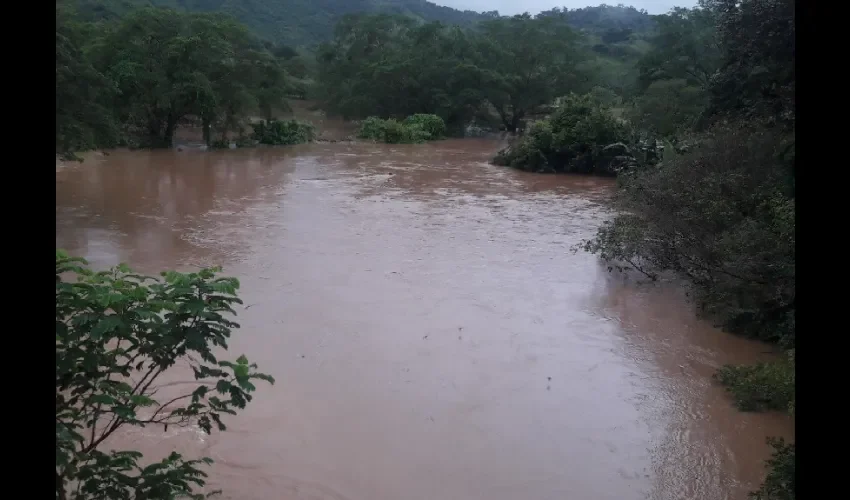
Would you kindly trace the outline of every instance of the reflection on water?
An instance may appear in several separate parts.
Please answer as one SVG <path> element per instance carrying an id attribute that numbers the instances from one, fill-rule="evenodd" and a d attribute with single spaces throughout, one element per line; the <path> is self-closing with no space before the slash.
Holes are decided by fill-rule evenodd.
<path id="1" fill-rule="evenodd" d="M 484 140 L 453 140 L 421 145 L 332 144 L 216 152 L 118 152 L 57 170 L 57 244 L 102 266 L 124 261 L 145 272 L 218 264 L 240 279 L 247 310 L 240 312 L 241 329 L 230 344 L 234 356 L 244 353 L 279 381 L 274 387 L 261 387 L 251 407 L 228 422 L 229 432 L 205 437 L 192 430 L 134 430 L 118 437 L 114 446 L 135 446 L 154 457 L 174 449 L 215 458 L 210 484 L 232 499 L 584 499 L 744 499 L 762 478 L 766 435 L 789 435 L 792 425 L 784 416 L 738 413 L 709 376 L 721 363 L 763 360 L 765 346 L 728 336 L 695 319 L 676 283 L 645 284 L 608 274 L 594 256 L 568 251 L 608 216 L 604 204 L 614 185 L 604 178 L 530 175 L 486 164 L 498 145 Z M 169 378 L 175 391 L 188 377 L 178 369 Z"/>

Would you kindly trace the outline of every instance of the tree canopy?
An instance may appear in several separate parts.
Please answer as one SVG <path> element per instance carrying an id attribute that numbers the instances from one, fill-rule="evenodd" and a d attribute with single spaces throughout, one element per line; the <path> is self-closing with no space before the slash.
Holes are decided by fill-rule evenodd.
<path id="1" fill-rule="evenodd" d="M 257 36 L 272 42 L 294 46 L 312 47 L 329 40 L 333 35 L 336 24 L 349 14 L 368 13 L 399 15 L 423 22 L 439 22 L 466 27 L 491 16 L 471 11 L 462 11 L 423 0 L 71 0 L 76 3 L 86 20 L 117 19 L 140 7 L 148 6 L 165 7 L 198 13 L 215 12 L 229 15 L 250 28 Z"/>
<path id="2" fill-rule="evenodd" d="M 202 121 L 208 144 L 214 131 L 226 138 L 230 132 L 240 129 L 244 118 L 251 113 L 259 113 L 269 120 L 276 109 L 286 108 L 285 96 L 290 93 L 292 80 L 287 73 L 284 60 L 276 56 L 243 26 L 227 16 L 216 14 L 188 14 L 166 9 L 144 8 L 133 12 L 113 23 L 81 23 L 65 11 L 57 8 L 57 153 L 126 143 L 156 146 L 171 146 L 178 123 L 188 116 L 198 117 Z"/>
<path id="3" fill-rule="evenodd" d="M 374 114 L 387 117 L 401 117 L 416 113 L 438 114 L 451 127 L 467 122 L 484 103 L 493 107 L 506 130 L 513 131 L 520 127 L 521 121 L 570 87 L 578 78 L 574 64 L 577 58 L 576 37 L 563 18 L 524 15 L 492 19 L 484 22 L 475 30 L 466 31 L 436 23 L 418 24 L 409 18 L 385 15 L 359 15 L 347 17 L 339 24 L 333 41 L 321 47 L 318 54 L 320 94 L 329 110 L 355 119 Z"/>

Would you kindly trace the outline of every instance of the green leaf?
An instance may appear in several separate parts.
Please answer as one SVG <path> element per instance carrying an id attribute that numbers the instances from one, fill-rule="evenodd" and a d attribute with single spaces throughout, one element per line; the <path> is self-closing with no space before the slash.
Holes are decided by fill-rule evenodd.
<path id="1" fill-rule="evenodd" d="M 107 394 L 96 394 L 91 398 L 91 402 L 96 404 L 100 404 L 111 405 L 115 403 L 115 399 L 111 396 Z"/>
<path id="2" fill-rule="evenodd" d="M 116 315 L 110 315 L 102 318 L 92 329 L 90 333 L 91 340 L 100 340 L 103 336 L 103 335 L 116 329 L 122 324 L 122 319 Z"/>
<path id="3" fill-rule="evenodd" d="M 156 401 L 147 396 L 143 395 L 132 395 L 131 400 L 132 404 L 139 406 L 145 407 L 146 406 L 150 406 L 156 404 Z"/>

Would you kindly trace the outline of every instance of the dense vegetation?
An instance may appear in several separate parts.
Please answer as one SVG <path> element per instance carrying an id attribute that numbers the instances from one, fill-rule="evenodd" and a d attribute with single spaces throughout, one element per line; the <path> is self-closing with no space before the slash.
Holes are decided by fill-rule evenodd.
<path id="1" fill-rule="evenodd" d="M 594 173 L 604 175 L 613 175 L 633 162 L 628 148 L 620 142 L 626 140 L 628 133 L 627 127 L 614 117 L 605 105 L 595 101 L 590 95 L 579 96 L 571 94 L 559 100 L 553 113 L 548 118 L 535 122 L 522 140 L 500 152 L 493 162 L 498 165 L 504 165 L 535 172 L 553 172 Z"/>
<path id="2" fill-rule="evenodd" d="M 668 140 L 660 161 L 645 161 L 619 175 L 621 188 L 618 203 L 623 213 L 602 227 L 596 237 L 586 243 L 584 248 L 654 279 L 667 270 L 690 279 L 696 302 L 705 314 L 730 331 L 777 344 L 788 352 L 786 359 L 747 367 L 724 367 L 717 375 L 743 410 L 773 409 L 795 413 L 795 4 L 789 0 L 705 0 L 694 10 L 678 9 L 660 20 L 652 49 L 640 61 L 639 89 L 645 89 L 633 102 L 635 120 L 630 124 L 640 136 Z M 776 451 L 767 481 L 753 496 L 761 500 L 795 498 L 795 447 L 779 441 L 772 441 Z M 648 103 L 666 101 L 662 107 Z"/>
<path id="3" fill-rule="evenodd" d="M 393 144 L 402 143 L 418 143 L 443 138 L 446 128 L 444 121 L 436 115 L 424 114 L 416 114 L 407 117 L 404 121 L 400 122 L 394 119 L 383 119 L 373 116 L 363 120 L 357 134 L 358 138 Z"/>
<path id="4" fill-rule="evenodd" d="M 196 490 L 205 485 L 203 466 L 212 463 L 211 459 L 187 460 L 175 452 L 160 460 L 146 462 L 137 451 L 111 450 L 102 444 L 119 429 L 128 427 L 197 425 L 207 433 L 226 430 L 222 415 L 233 415 L 251 401 L 255 379 L 275 383 L 272 377 L 255 371 L 256 367 L 241 355 L 235 362 L 219 361 L 213 352 L 226 347 L 232 331 L 240 326 L 226 317 L 240 301 L 237 297 L 238 280 L 216 277 L 216 268 L 189 274 L 165 272 L 162 280 L 134 274 L 126 266 L 95 273 L 87 268 L 84 261 L 56 251 L 56 498 L 91 500 L 193 498 L 206 498 Z M 177 363 L 191 367 L 196 379 L 193 389 L 158 398 L 156 380 Z"/>
<path id="5" fill-rule="evenodd" d="M 280 45 L 310 49 L 332 38 L 338 23 L 349 14 L 385 14 L 406 17 L 420 23 L 436 22 L 470 28 L 482 21 L 499 17 L 498 11 L 483 12 L 463 11 L 424 0 L 66 0 L 76 6 L 84 21 L 116 20 L 142 7 L 163 7 L 195 13 L 224 13 L 239 21 L 264 40 Z M 587 33 L 600 52 L 616 57 L 635 50 L 627 43 L 654 29 L 653 18 L 644 11 L 621 5 L 616 6 L 602 5 L 577 9 L 552 9 L 542 15 L 566 16 L 571 27 Z"/>
<path id="6" fill-rule="evenodd" d="M 275 111 L 286 107 L 285 97 L 290 91 L 290 79 L 281 60 L 242 26 L 225 16 L 214 14 L 183 14 L 170 10 L 149 8 L 136 11 L 113 23 L 82 23 L 69 11 L 57 4 L 56 19 L 57 54 L 56 61 L 56 153 L 120 145 L 168 146 L 172 144 L 176 128 L 185 120 L 192 119 L 200 123 L 206 142 L 212 144 L 214 136 L 226 143 L 231 133 L 244 134 L 247 115 L 255 112 L 271 120 Z"/>
<path id="7" fill-rule="evenodd" d="M 252 138 L 261 144 L 272 145 L 287 145 L 298 144 L 313 141 L 315 134 L 315 130 L 313 126 L 309 124 L 305 124 L 294 120 L 272 120 L 268 121 L 263 121 L 252 125 L 253 129 Z"/>
<path id="8" fill-rule="evenodd" d="M 258 23 L 282 17 L 261 15 L 265 10 L 283 8 L 287 2 L 256 1 L 242 2 L 139 0 L 63 0 L 57 3 L 57 153 L 120 145 L 170 146 L 176 127 L 185 122 L 202 126 L 207 144 L 228 144 L 230 133 L 247 143 L 247 115 L 257 114 L 268 121 L 287 108 L 285 97 L 320 99 L 326 111 L 360 119 L 375 115 L 400 120 L 412 114 L 436 114 L 444 120 L 450 134 L 459 135 L 470 123 L 483 128 L 498 126 L 510 131 L 524 128 L 525 120 L 544 110 L 555 97 L 570 92 L 591 92 L 608 98 L 607 105 L 617 105 L 623 84 L 651 26 L 650 16 L 627 7 L 602 7 L 572 11 L 556 9 L 534 18 L 527 16 L 500 18 L 494 13 L 474 15 L 414 0 L 378 2 L 351 2 L 333 12 L 340 20 L 333 33 L 316 37 L 330 40 L 317 49 L 316 57 L 281 43 L 258 27 Z M 325 12 L 325 3 L 312 1 L 309 8 L 295 1 L 296 11 Z M 398 5 L 431 5 L 434 15 L 408 15 L 417 10 Z M 388 11 L 394 14 L 344 16 L 345 12 Z M 141 4 L 174 6 L 176 11 L 137 7 Z M 476 28 L 472 30 L 437 22 L 422 23 L 431 18 Z M 222 12 L 233 14 L 253 28 L 252 32 Z M 604 23 L 619 29 L 615 37 Z M 157 42 L 145 48 L 145 39 Z"/>
<path id="9" fill-rule="evenodd" d="M 418 24 L 409 18 L 385 15 L 359 15 L 346 17 L 338 26 L 333 41 L 320 47 L 318 55 L 318 95 L 328 110 L 350 118 L 360 118 L 375 114 L 387 118 L 399 118 L 418 113 L 439 115 L 453 133 L 459 133 L 475 117 L 483 118 L 486 123 L 495 121 L 510 132 L 521 128 L 523 120 L 551 102 L 556 96 L 577 85 L 580 78 L 574 64 L 580 56 L 575 34 L 563 16 L 532 17 L 527 15 L 483 21 L 474 32 L 436 23 Z"/>
<path id="10" fill-rule="evenodd" d="M 400 15 L 423 21 L 436 21 L 468 27 L 479 20 L 487 18 L 493 15 L 467 11 L 461 11 L 448 7 L 440 6 L 425 0 L 73 0 L 87 20 L 116 19 L 124 16 L 136 8 L 146 6 L 166 7 L 199 13 L 214 12 L 227 14 L 244 24 L 259 36 L 268 41 L 295 47 L 312 47 L 331 38 L 335 26 L 345 15 L 366 12 Z"/>

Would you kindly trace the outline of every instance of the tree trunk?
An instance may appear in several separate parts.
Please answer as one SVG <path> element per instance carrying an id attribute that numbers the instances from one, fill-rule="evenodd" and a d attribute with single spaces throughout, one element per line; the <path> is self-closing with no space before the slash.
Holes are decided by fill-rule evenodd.
<path id="1" fill-rule="evenodd" d="M 516 128 L 512 126 L 512 121 L 508 119 L 507 113 L 505 112 L 504 107 L 500 106 L 494 106 L 504 126 L 506 131 L 512 134 Z"/>
<path id="2" fill-rule="evenodd" d="M 222 125 L 221 132 L 221 142 L 225 143 L 226 145 L 228 142 L 228 137 L 229 129 L 228 122 L 226 119 Z"/>
<path id="3" fill-rule="evenodd" d="M 510 131 L 513 133 L 522 132 L 524 128 L 523 123 L 524 111 L 520 111 L 514 110 L 514 112 L 511 120 L 511 124 Z"/>
<path id="4" fill-rule="evenodd" d="M 153 142 L 158 141 L 161 134 L 161 124 L 159 120 L 155 119 L 150 119 L 148 125 L 148 132 L 149 140 Z"/>
<path id="5" fill-rule="evenodd" d="M 170 116 L 167 123 L 164 133 L 163 138 L 163 147 L 170 148 L 173 144 L 173 137 L 176 130 L 176 119 Z"/>
<path id="6" fill-rule="evenodd" d="M 208 117 L 204 116 L 202 119 L 202 130 L 204 143 L 208 146 L 211 146 L 211 126 L 210 121 Z"/>

